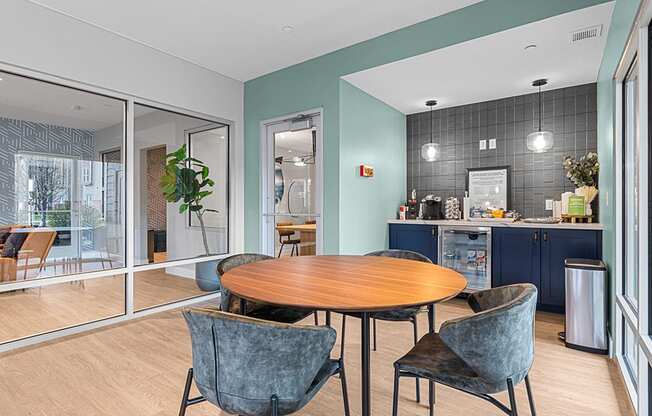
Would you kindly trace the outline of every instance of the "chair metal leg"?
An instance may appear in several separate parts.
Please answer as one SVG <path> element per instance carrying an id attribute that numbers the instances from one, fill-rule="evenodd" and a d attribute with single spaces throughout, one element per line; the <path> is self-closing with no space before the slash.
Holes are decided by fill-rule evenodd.
<path id="1" fill-rule="evenodd" d="M 314 320 L 315 326 L 318 326 L 319 324 L 318 313 L 316 310 L 313 314 L 314 316 Z"/>
<path id="2" fill-rule="evenodd" d="M 340 362 L 340 370 L 339 372 L 342 390 L 343 402 L 344 408 L 344 412 L 345 416 L 350 416 L 350 409 L 349 405 L 348 392 L 344 367 L 343 361 L 340 357 L 339 364 Z"/>
<path id="3" fill-rule="evenodd" d="M 511 379 L 508 379 L 507 382 L 508 391 L 510 404 L 511 414 L 511 416 L 518 416 L 518 414 L 515 396 L 513 383 Z"/>
<path id="4" fill-rule="evenodd" d="M 280 258 L 284 247 L 285 245 L 285 243 L 281 243 L 281 244 L 277 258 Z"/>
<path id="5" fill-rule="evenodd" d="M 325 314 L 326 326 L 331 326 L 331 313 L 330 311 L 326 311 Z"/>
<path id="6" fill-rule="evenodd" d="M 271 399 L 271 415 L 274 416 L 278 416 L 278 398 L 276 395 L 272 395 L 270 401 Z"/>
<path id="7" fill-rule="evenodd" d="M 188 401 L 191 387 L 193 378 L 193 370 L 191 367 L 188 371 L 185 385 L 182 399 L 179 412 L 179 416 L 185 416 L 186 410 L 188 405 Z"/>
<path id="8" fill-rule="evenodd" d="M 413 330 L 414 344 L 416 345 L 418 341 L 418 330 L 417 319 L 415 315 L 411 320 L 413 326 Z M 416 385 L 415 384 L 416 392 L 416 402 L 420 404 L 420 381 L 419 377 L 415 377 L 415 381 Z"/>
<path id="9" fill-rule="evenodd" d="M 394 380 L 394 385 L 392 411 L 392 416 L 397 416 L 398 412 L 399 387 L 400 372 L 399 368 L 395 365 Z"/>
<path id="10" fill-rule="evenodd" d="M 345 340 L 346 320 L 346 315 L 343 314 L 342 317 L 341 337 L 341 344 L 340 359 L 342 359 L 343 361 L 344 356 Z"/>
<path id="11" fill-rule="evenodd" d="M 530 412 L 532 416 L 536 416 L 535 404 L 534 401 L 531 387 L 529 379 L 529 375 L 526 375 L 525 378 L 526 389 L 527 393 L 530 410 Z"/>
<path id="12" fill-rule="evenodd" d="M 377 319 L 373 318 L 373 351 L 375 351 L 377 350 L 377 346 L 376 325 L 376 320 Z"/>
<path id="13" fill-rule="evenodd" d="M 435 396 L 435 382 L 431 380 L 429 380 L 429 414 L 430 416 L 434 416 Z"/>

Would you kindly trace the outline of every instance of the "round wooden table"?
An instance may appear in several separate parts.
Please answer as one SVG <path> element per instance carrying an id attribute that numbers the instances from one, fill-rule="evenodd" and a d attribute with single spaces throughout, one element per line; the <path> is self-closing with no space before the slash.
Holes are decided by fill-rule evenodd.
<path id="1" fill-rule="evenodd" d="M 466 279 L 458 272 L 428 263 L 380 256 L 298 256 L 250 263 L 235 268 L 221 276 L 221 284 L 233 293 L 246 300 L 300 309 L 359 313 L 361 318 L 362 356 L 362 416 L 370 416 L 370 314 L 374 312 L 427 305 L 430 331 L 434 330 L 434 304 L 455 297 L 464 290 L 467 284 Z"/>

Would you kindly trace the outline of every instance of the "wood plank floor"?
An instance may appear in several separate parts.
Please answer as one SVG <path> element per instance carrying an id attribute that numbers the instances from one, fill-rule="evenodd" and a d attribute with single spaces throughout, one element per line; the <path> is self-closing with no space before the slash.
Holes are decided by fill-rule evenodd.
<path id="1" fill-rule="evenodd" d="M 187 369 L 191 362 L 189 337 L 180 312 L 175 310 L 61 340 L 0 355 L 0 414 L 16 416 L 29 415 L 92 415 L 159 416 L 176 415 Z M 538 415 L 581 415 L 602 416 L 633 415 L 622 381 L 613 362 L 605 357 L 565 349 L 555 338 L 562 327 L 562 316 L 541 313 L 537 318 L 535 363 L 531 375 Z M 378 351 L 372 353 L 372 406 L 374 415 L 391 415 L 392 362 L 411 347 L 412 341 L 411 324 L 378 322 Z M 498 410 L 482 401 L 438 385 L 436 414 L 440 416 L 457 415 L 474 416 L 499 415 Z M 350 318 L 347 327 L 346 362 L 353 415 L 360 413 L 359 371 L 360 358 L 359 321 Z M 298 414 L 328 416 L 342 414 L 340 388 L 338 379 L 332 379 L 308 406 Z M 414 381 L 405 378 L 401 385 L 400 415 L 427 415 L 426 393 L 420 406 L 414 402 Z M 459 299 L 437 306 L 437 322 L 468 313 L 468 307 Z M 187 416 L 221 415 L 220 411 L 205 403 L 189 408 Z M 519 385 L 516 390 L 521 415 L 529 415 L 524 385 Z M 420 334 L 426 333 L 427 320 L 425 314 L 420 319 Z M 339 329 L 339 315 L 334 315 L 333 325 Z M 339 339 L 333 354 L 339 352 Z M 424 381 L 421 391 L 428 392 Z"/>
<path id="2" fill-rule="evenodd" d="M 55 284 L 39 288 L 0 293 L 0 316 L 3 317 L 0 327 L 0 343 L 87 322 L 124 314 L 125 306 L 125 284 L 123 275 L 109 276 L 80 281 Z M 134 307 L 138 310 L 206 294 L 198 288 L 194 280 L 169 274 L 161 269 L 135 273 L 134 283 Z"/>

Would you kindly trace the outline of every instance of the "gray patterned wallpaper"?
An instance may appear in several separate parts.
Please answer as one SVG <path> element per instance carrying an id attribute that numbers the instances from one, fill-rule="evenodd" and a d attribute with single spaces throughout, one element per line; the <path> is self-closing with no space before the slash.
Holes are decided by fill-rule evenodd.
<path id="1" fill-rule="evenodd" d="M 574 190 L 574 186 L 565 176 L 562 161 L 565 155 L 579 157 L 590 151 L 597 152 L 597 124 L 596 83 L 542 92 L 543 114 L 543 128 L 554 132 L 554 146 L 551 151 L 537 154 L 526 150 L 526 136 L 538 128 L 538 108 L 537 93 L 442 109 L 434 111 L 432 125 L 434 141 L 441 144 L 442 157 L 439 161 L 428 162 L 420 157 L 420 146 L 430 141 L 430 115 L 428 111 L 407 116 L 407 186 L 408 198 L 412 189 L 416 189 L 419 200 L 429 193 L 445 198 L 453 196 L 463 199 L 466 183 L 466 169 L 509 165 L 511 169 L 511 208 L 528 217 L 551 216 L 553 211 L 545 211 L 545 199 L 559 200 L 562 192 Z M 488 140 L 494 138 L 497 142 L 496 149 L 488 150 Z M 487 139 L 487 150 L 479 150 L 480 139 Z M 593 204 L 593 211 L 597 216 L 597 204 Z"/>
<path id="2" fill-rule="evenodd" d="M 69 128 L 0 117 L 0 224 L 13 224 L 15 220 L 15 181 L 14 174 L 15 154 L 21 152 L 29 152 L 78 157 L 82 160 L 94 160 L 94 136 L 93 131 Z"/>

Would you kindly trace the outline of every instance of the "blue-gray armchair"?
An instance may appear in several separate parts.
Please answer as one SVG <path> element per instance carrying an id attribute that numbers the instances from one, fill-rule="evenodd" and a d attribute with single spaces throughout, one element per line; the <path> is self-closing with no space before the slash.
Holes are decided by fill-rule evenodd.
<path id="1" fill-rule="evenodd" d="M 260 319 L 278 322 L 289 323 L 295 323 L 305 318 L 311 314 L 315 313 L 315 324 L 317 324 L 317 316 L 316 312 L 308 310 L 300 310 L 269 305 L 245 301 L 233 294 L 227 288 L 221 287 L 221 307 L 222 311 L 240 314 Z M 217 271 L 220 276 L 232 269 L 238 266 L 250 263 L 267 260 L 273 260 L 274 257 L 261 254 L 247 253 L 234 255 L 223 259 L 217 264 Z"/>
<path id="2" fill-rule="evenodd" d="M 470 394 L 488 401 L 510 416 L 518 416 L 513 387 L 525 379 L 531 413 L 535 416 L 535 408 L 528 376 L 534 358 L 534 324 L 537 295 L 536 286 L 529 284 L 517 284 L 477 292 L 469 295 L 468 302 L 475 314 L 443 322 L 439 333 L 430 333 L 423 337 L 411 351 L 395 362 L 395 372 L 393 406 L 393 416 L 397 416 L 399 383 L 400 377 L 421 377 L 429 380 L 432 392 L 436 382 Z M 508 391 L 510 404 L 509 408 L 490 395 L 504 391 Z M 434 394 L 430 394 L 430 415 L 434 410 Z"/>
<path id="3" fill-rule="evenodd" d="M 332 376 L 339 375 L 341 381 L 345 416 L 349 416 L 349 408 L 345 374 L 342 360 L 330 359 L 330 353 L 337 335 L 331 327 L 302 326 L 266 321 L 223 312 L 213 308 L 193 308 L 183 311 L 191 336 L 193 366 L 188 372 L 179 415 L 184 416 L 187 406 L 207 401 L 228 413 L 244 416 L 286 415 L 297 411 L 307 404 Z M 189 397 L 193 377 L 201 396 L 194 398 Z"/>

